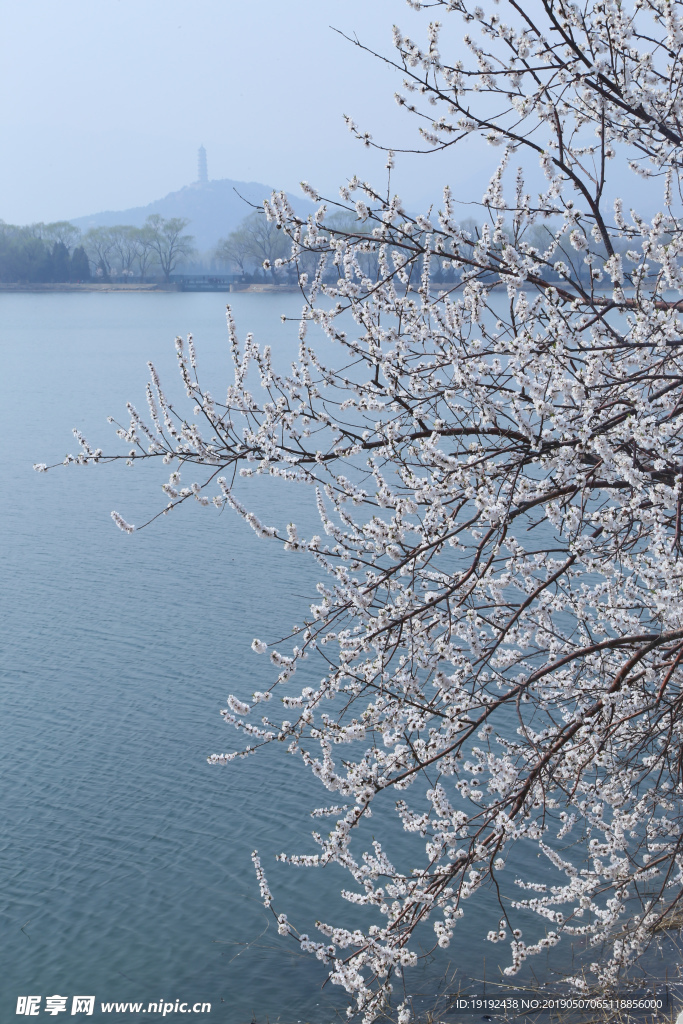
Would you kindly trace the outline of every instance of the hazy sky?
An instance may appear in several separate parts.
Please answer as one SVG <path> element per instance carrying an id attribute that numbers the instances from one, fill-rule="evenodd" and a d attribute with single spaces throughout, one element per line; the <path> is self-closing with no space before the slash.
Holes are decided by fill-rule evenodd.
<path id="1" fill-rule="evenodd" d="M 417 144 L 416 122 L 397 107 L 392 95 L 400 86 L 400 76 L 334 33 L 331 24 L 389 55 L 393 22 L 423 40 L 427 20 L 400 0 L 126 0 L 4 0 L 0 43 L 1 107 L 0 219 L 15 223 L 58 219 L 145 204 L 197 179 L 197 148 L 202 142 L 208 151 L 209 177 L 259 181 L 293 191 L 303 177 L 329 193 L 353 173 L 383 181 L 383 159 L 352 139 L 341 118 L 346 112 L 380 142 Z M 443 182 L 481 196 L 481 160 L 455 162 L 448 158 L 399 157 L 396 183 L 411 206 L 439 200 Z"/>

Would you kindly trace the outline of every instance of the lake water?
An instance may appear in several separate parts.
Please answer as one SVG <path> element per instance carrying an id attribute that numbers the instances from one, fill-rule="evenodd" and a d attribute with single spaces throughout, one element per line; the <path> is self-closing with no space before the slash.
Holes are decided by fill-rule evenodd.
<path id="1" fill-rule="evenodd" d="M 105 416 L 124 416 L 126 398 L 143 407 L 147 358 L 154 360 L 173 393 L 176 386 L 172 337 L 193 329 L 208 373 L 227 371 L 224 299 L 221 295 L 2 295 L 1 309 L 3 452 L 2 527 L 2 588 L 3 656 L 0 668 L 4 720 L 1 764 L 0 1021 L 13 1020 L 18 995 L 95 994 L 99 1000 L 209 1000 L 215 1021 L 295 1019 L 319 1012 L 321 972 L 281 941 L 259 901 L 249 853 L 258 846 L 291 910 L 309 894 L 303 872 L 275 869 L 273 852 L 299 844 L 305 822 L 299 799 L 310 784 L 293 765 L 271 760 L 216 769 L 206 765 L 207 754 L 232 748 L 234 739 L 218 714 L 230 691 L 247 694 L 267 680 L 269 663 L 250 654 L 250 639 L 292 626 L 293 607 L 309 603 L 303 563 L 256 539 L 238 519 L 196 506 L 129 538 L 115 528 L 108 513 L 115 507 L 135 523 L 160 507 L 162 474 L 118 467 L 61 468 L 43 476 L 32 472 L 33 461 L 56 462 L 75 447 L 72 426 L 107 448 L 118 445 Z M 284 307 L 296 315 L 300 302 L 289 296 L 235 296 L 241 322 L 282 346 L 297 332 L 278 318 Z"/>
<path id="2" fill-rule="evenodd" d="M 207 754 L 233 749 L 235 737 L 218 715 L 230 691 L 247 696 L 272 678 L 268 660 L 251 655 L 251 639 L 282 636 L 307 610 L 316 576 L 313 565 L 257 538 L 236 516 L 192 505 L 128 538 L 110 520 L 111 508 L 138 525 L 162 506 L 163 467 L 67 467 L 40 476 L 30 468 L 35 461 L 54 463 L 76 449 L 70 430 L 77 426 L 94 445 L 118 451 L 108 414 L 124 418 L 127 398 L 143 410 L 147 360 L 152 358 L 173 395 L 178 393 L 172 338 L 192 330 L 199 350 L 202 375 L 219 395 L 229 373 L 223 296 L 208 294 L 7 294 L 0 296 L 2 418 L 2 654 L 0 682 L 3 717 L 0 864 L 0 1021 L 14 1020 L 17 997 L 30 994 L 69 996 L 89 993 L 101 1001 L 211 1002 L 211 1022 L 333 1021 L 346 1004 L 341 990 L 321 987 L 327 971 L 277 935 L 272 918 L 261 906 L 249 854 L 258 847 L 279 906 L 303 930 L 311 930 L 317 915 L 346 924 L 350 909 L 336 897 L 343 875 L 335 868 L 313 873 L 274 863 L 275 852 L 312 852 L 310 809 L 326 801 L 324 793 L 293 760 L 266 756 L 220 768 L 206 765 Z M 230 297 L 242 337 L 249 328 L 284 361 L 295 352 L 297 324 L 280 324 L 280 313 L 297 316 L 302 302 L 294 295 L 234 295 Z M 259 481 L 254 496 L 269 522 L 312 521 L 312 493 Z M 481 975 L 483 949 L 464 928 L 448 959 L 465 974 Z M 108 1021 L 161 1020 L 161 1015 L 112 1012 Z M 446 970 L 446 960 L 434 965 L 426 987 Z"/>

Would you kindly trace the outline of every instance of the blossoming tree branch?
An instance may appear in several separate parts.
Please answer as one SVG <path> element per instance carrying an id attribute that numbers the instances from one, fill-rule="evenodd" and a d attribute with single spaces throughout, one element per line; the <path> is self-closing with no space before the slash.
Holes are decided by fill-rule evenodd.
<path id="1" fill-rule="evenodd" d="M 232 695 L 223 714 L 237 741 L 210 761 L 221 765 L 273 743 L 312 772 L 330 799 L 313 813 L 331 825 L 313 835 L 317 852 L 282 857 L 313 868 L 334 862 L 346 870 L 356 929 L 321 920 L 314 940 L 274 905 L 280 929 L 325 963 L 368 1022 L 385 1006 L 394 984 L 427 941 L 447 947 L 456 929 L 477 934 L 476 900 L 486 889 L 500 902 L 500 925 L 480 938 L 505 944 L 504 973 L 515 976 L 526 960 L 565 939 L 596 947 L 584 966 L 601 987 L 616 983 L 680 900 L 683 863 L 681 800 L 683 781 L 683 378 L 681 166 L 683 148 L 681 3 L 675 0 L 469 4 L 469 0 L 434 0 L 410 6 L 468 23 L 457 54 L 441 54 L 439 22 L 426 23 L 424 43 L 395 31 L 391 63 L 403 80 L 398 101 L 418 119 L 425 150 L 460 150 L 474 132 L 498 148 L 476 229 L 465 230 L 448 187 L 438 210 L 414 217 L 391 191 L 354 178 L 330 199 L 305 186 L 320 208 L 304 222 L 276 192 L 263 210 L 292 243 L 283 263 L 298 271 L 303 298 L 297 357 L 286 374 L 275 372 L 270 349 L 240 335 L 227 310 L 234 378 L 219 395 L 199 384 L 193 339 L 175 341 L 189 406 L 172 406 L 152 365 L 145 417 L 129 404 L 130 422 L 117 430 L 128 451 L 106 455 L 81 437 L 77 462 L 159 461 L 171 466 L 165 514 L 186 500 L 229 507 L 261 537 L 317 562 L 319 599 L 290 643 L 253 640 L 255 654 L 270 653 L 273 683 L 247 700 Z M 262 523 L 249 508 L 249 477 L 266 474 L 288 487 L 313 485 L 321 534 L 302 537 L 295 524 Z M 373 807 L 391 807 L 401 828 L 422 838 L 420 865 L 401 865 L 390 829 L 366 845 L 358 838 Z M 512 846 L 520 842 L 542 856 L 527 858 L 528 874 L 505 870 Z M 296 686 L 296 670 L 309 657 L 319 666 L 316 686 Z M 630 184 L 633 199 L 609 199 L 613 169 Z M 272 904 L 266 869 L 254 855 L 264 903 Z M 539 168 L 540 192 L 527 186 L 529 154 Z M 659 213 L 640 214 L 637 199 L 655 195 Z M 369 146 L 373 138 L 349 120 L 350 129 Z M 579 990 L 588 984 L 583 970 L 570 979 Z"/>

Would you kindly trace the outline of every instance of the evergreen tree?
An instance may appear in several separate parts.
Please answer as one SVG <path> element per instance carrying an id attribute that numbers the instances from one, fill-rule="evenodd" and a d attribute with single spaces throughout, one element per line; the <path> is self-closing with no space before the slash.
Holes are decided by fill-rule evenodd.
<path id="1" fill-rule="evenodd" d="M 20 236 L 18 248 L 17 273 L 17 280 L 34 283 L 45 283 L 51 281 L 52 266 L 50 253 L 42 239 L 33 235 L 29 229 Z"/>
<path id="2" fill-rule="evenodd" d="M 71 272 L 71 262 L 68 250 L 63 241 L 57 241 L 54 245 L 50 257 L 50 279 L 54 282 L 64 282 L 69 281 Z"/>
<path id="3" fill-rule="evenodd" d="M 74 249 L 71 259 L 70 272 L 70 280 L 76 282 L 81 282 L 90 281 L 91 277 L 89 260 L 85 251 L 81 245 Z"/>

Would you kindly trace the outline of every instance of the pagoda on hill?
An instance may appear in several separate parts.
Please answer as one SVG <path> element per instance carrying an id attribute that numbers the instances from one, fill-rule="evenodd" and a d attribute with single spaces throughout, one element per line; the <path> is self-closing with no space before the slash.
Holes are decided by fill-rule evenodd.
<path id="1" fill-rule="evenodd" d="M 202 143 L 198 151 L 198 177 L 197 179 L 199 183 L 208 183 L 207 155 L 205 148 Z"/>

